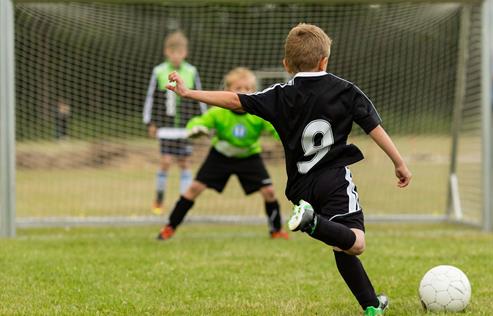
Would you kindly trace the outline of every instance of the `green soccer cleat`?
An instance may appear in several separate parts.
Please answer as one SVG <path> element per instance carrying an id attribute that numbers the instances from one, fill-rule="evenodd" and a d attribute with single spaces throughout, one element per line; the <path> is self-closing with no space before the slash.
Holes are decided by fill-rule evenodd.
<path id="1" fill-rule="evenodd" d="M 388 297 L 383 294 L 379 294 L 381 295 L 377 295 L 377 297 L 379 301 L 379 305 L 380 306 L 376 307 L 371 306 L 366 308 L 364 312 L 364 316 L 373 316 L 384 315 L 385 311 L 388 307 L 389 303 Z"/>
<path id="2" fill-rule="evenodd" d="M 288 226 L 291 231 L 296 231 L 300 230 L 306 232 L 314 228 L 314 222 L 315 216 L 313 208 L 309 203 L 303 200 L 300 200 L 299 205 L 295 205 L 293 209 L 293 214 L 288 223 Z"/>

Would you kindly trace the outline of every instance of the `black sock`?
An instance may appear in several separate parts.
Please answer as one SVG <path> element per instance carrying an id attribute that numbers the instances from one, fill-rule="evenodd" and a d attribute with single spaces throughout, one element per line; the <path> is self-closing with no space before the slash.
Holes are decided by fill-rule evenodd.
<path id="1" fill-rule="evenodd" d="M 156 198 L 156 202 L 158 203 L 162 203 L 164 199 L 164 191 L 157 191 Z"/>
<path id="2" fill-rule="evenodd" d="M 347 254 L 343 252 L 334 251 L 335 258 L 338 270 L 353 294 L 363 309 L 363 310 L 370 306 L 379 307 L 379 302 L 371 282 L 368 277 L 360 260 L 355 256 Z"/>
<path id="3" fill-rule="evenodd" d="M 175 229 L 178 225 L 180 225 L 187 213 L 192 207 L 194 203 L 194 201 L 186 199 L 185 197 L 181 196 L 180 198 L 175 205 L 169 217 L 169 224 L 167 224 Z"/>
<path id="4" fill-rule="evenodd" d="M 276 200 L 272 202 L 265 202 L 265 209 L 268 219 L 268 223 L 270 231 L 271 232 L 276 232 L 281 230 L 281 216 L 279 204 L 277 200 Z"/>
<path id="5" fill-rule="evenodd" d="M 327 244 L 331 246 L 335 246 L 343 250 L 347 250 L 351 248 L 356 240 L 356 236 L 354 232 L 348 227 L 338 223 L 330 221 L 320 216 L 315 215 L 314 220 L 314 228 L 312 232 L 308 231 L 307 232 L 310 236 Z"/>

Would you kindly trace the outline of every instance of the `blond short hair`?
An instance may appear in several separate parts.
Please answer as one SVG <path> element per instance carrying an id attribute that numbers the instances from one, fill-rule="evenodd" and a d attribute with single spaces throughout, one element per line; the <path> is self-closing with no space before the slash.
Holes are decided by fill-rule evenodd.
<path id="1" fill-rule="evenodd" d="M 174 31 L 166 36 L 164 42 L 164 48 L 173 50 L 176 49 L 187 49 L 188 47 L 188 39 L 182 31 Z"/>
<path id="2" fill-rule="evenodd" d="M 330 49 L 332 41 L 328 35 L 319 27 L 311 24 L 301 23 L 291 29 L 286 38 L 285 45 L 285 61 L 290 72 L 295 73 L 305 71 L 310 71 L 316 69 L 321 59 L 330 56 Z"/>
<path id="3" fill-rule="evenodd" d="M 225 75 L 223 80 L 225 89 L 229 89 L 233 83 L 234 82 L 239 79 L 250 78 L 251 78 L 254 84 L 253 89 L 256 89 L 256 77 L 254 73 L 249 69 L 245 67 L 236 67 L 230 71 Z"/>

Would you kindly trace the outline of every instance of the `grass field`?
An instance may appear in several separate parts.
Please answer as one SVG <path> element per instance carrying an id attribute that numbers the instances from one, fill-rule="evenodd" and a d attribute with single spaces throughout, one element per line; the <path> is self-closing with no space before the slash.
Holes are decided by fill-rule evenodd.
<path id="1" fill-rule="evenodd" d="M 57 143 L 20 143 L 17 147 L 19 164 L 23 166 L 17 170 L 17 213 L 19 217 L 40 216 L 129 216 L 150 215 L 149 208 L 154 195 L 154 177 L 158 162 L 156 141 L 136 140 L 119 143 L 105 143 L 97 145 L 85 142 L 72 141 Z M 449 137 L 433 136 L 396 137 L 396 141 L 415 176 L 411 186 L 405 190 L 399 190 L 395 185 L 392 165 L 379 148 L 366 137 L 358 137 L 352 140 L 362 149 L 366 157 L 364 161 L 352 166 L 353 176 L 360 192 L 361 202 L 368 214 L 393 214 L 398 213 L 443 214 L 446 205 L 450 142 Z M 194 207 L 193 214 L 263 215 L 263 203 L 258 195 L 245 197 L 235 177 L 230 182 L 222 196 L 210 191 L 205 192 Z M 285 214 L 292 205 L 283 197 L 286 180 L 284 162 L 280 160 L 266 161 Z M 179 171 L 174 167 L 170 173 L 167 196 L 168 210 L 179 195 Z M 109 148 L 124 155 L 98 166 L 97 158 Z M 205 151 L 195 157 L 194 169 L 198 168 Z M 281 150 L 280 144 L 268 144 L 276 154 Z M 468 171 L 468 175 L 477 182 L 480 174 Z M 480 163 L 472 162 L 474 166 Z"/>
<path id="2" fill-rule="evenodd" d="M 336 270 L 332 252 L 327 246 L 300 233 L 292 234 L 289 241 L 268 240 L 265 226 L 219 226 L 190 224 L 183 226 L 174 239 L 161 243 L 154 240 L 158 227 L 49 229 L 33 229 L 19 230 L 17 239 L 0 241 L 0 315 L 359 315 L 358 307 Z M 468 275 L 472 285 L 472 302 L 464 315 L 492 315 L 493 275 L 491 271 L 493 235 L 458 226 L 434 225 L 425 226 L 407 225 L 369 225 L 367 229 L 368 248 L 362 259 L 378 291 L 384 291 L 391 297 L 391 306 L 388 315 L 423 315 L 417 296 L 417 287 L 422 275 L 431 267 L 440 264 L 451 264 L 460 268 Z"/>

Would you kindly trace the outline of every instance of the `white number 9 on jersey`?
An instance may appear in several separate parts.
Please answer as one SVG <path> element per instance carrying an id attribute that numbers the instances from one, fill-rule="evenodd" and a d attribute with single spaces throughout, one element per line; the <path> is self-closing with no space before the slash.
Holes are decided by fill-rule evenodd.
<path id="1" fill-rule="evenodd" d="M 305 128 L 302 135 L 301 142 L 305 157 L 313 155 L 315 156 L 309 161 L 302 161 L 297 163 L 298 173 L 305 174 L 319 162 L 329 151 L 334 141 L 331 125 L 329 122 L 321 119 L 317 119 L 309 123 Z M 315 137 L 321 133 L 321 140 L 318 145 L 314 142 L 316 141 Z"/>

